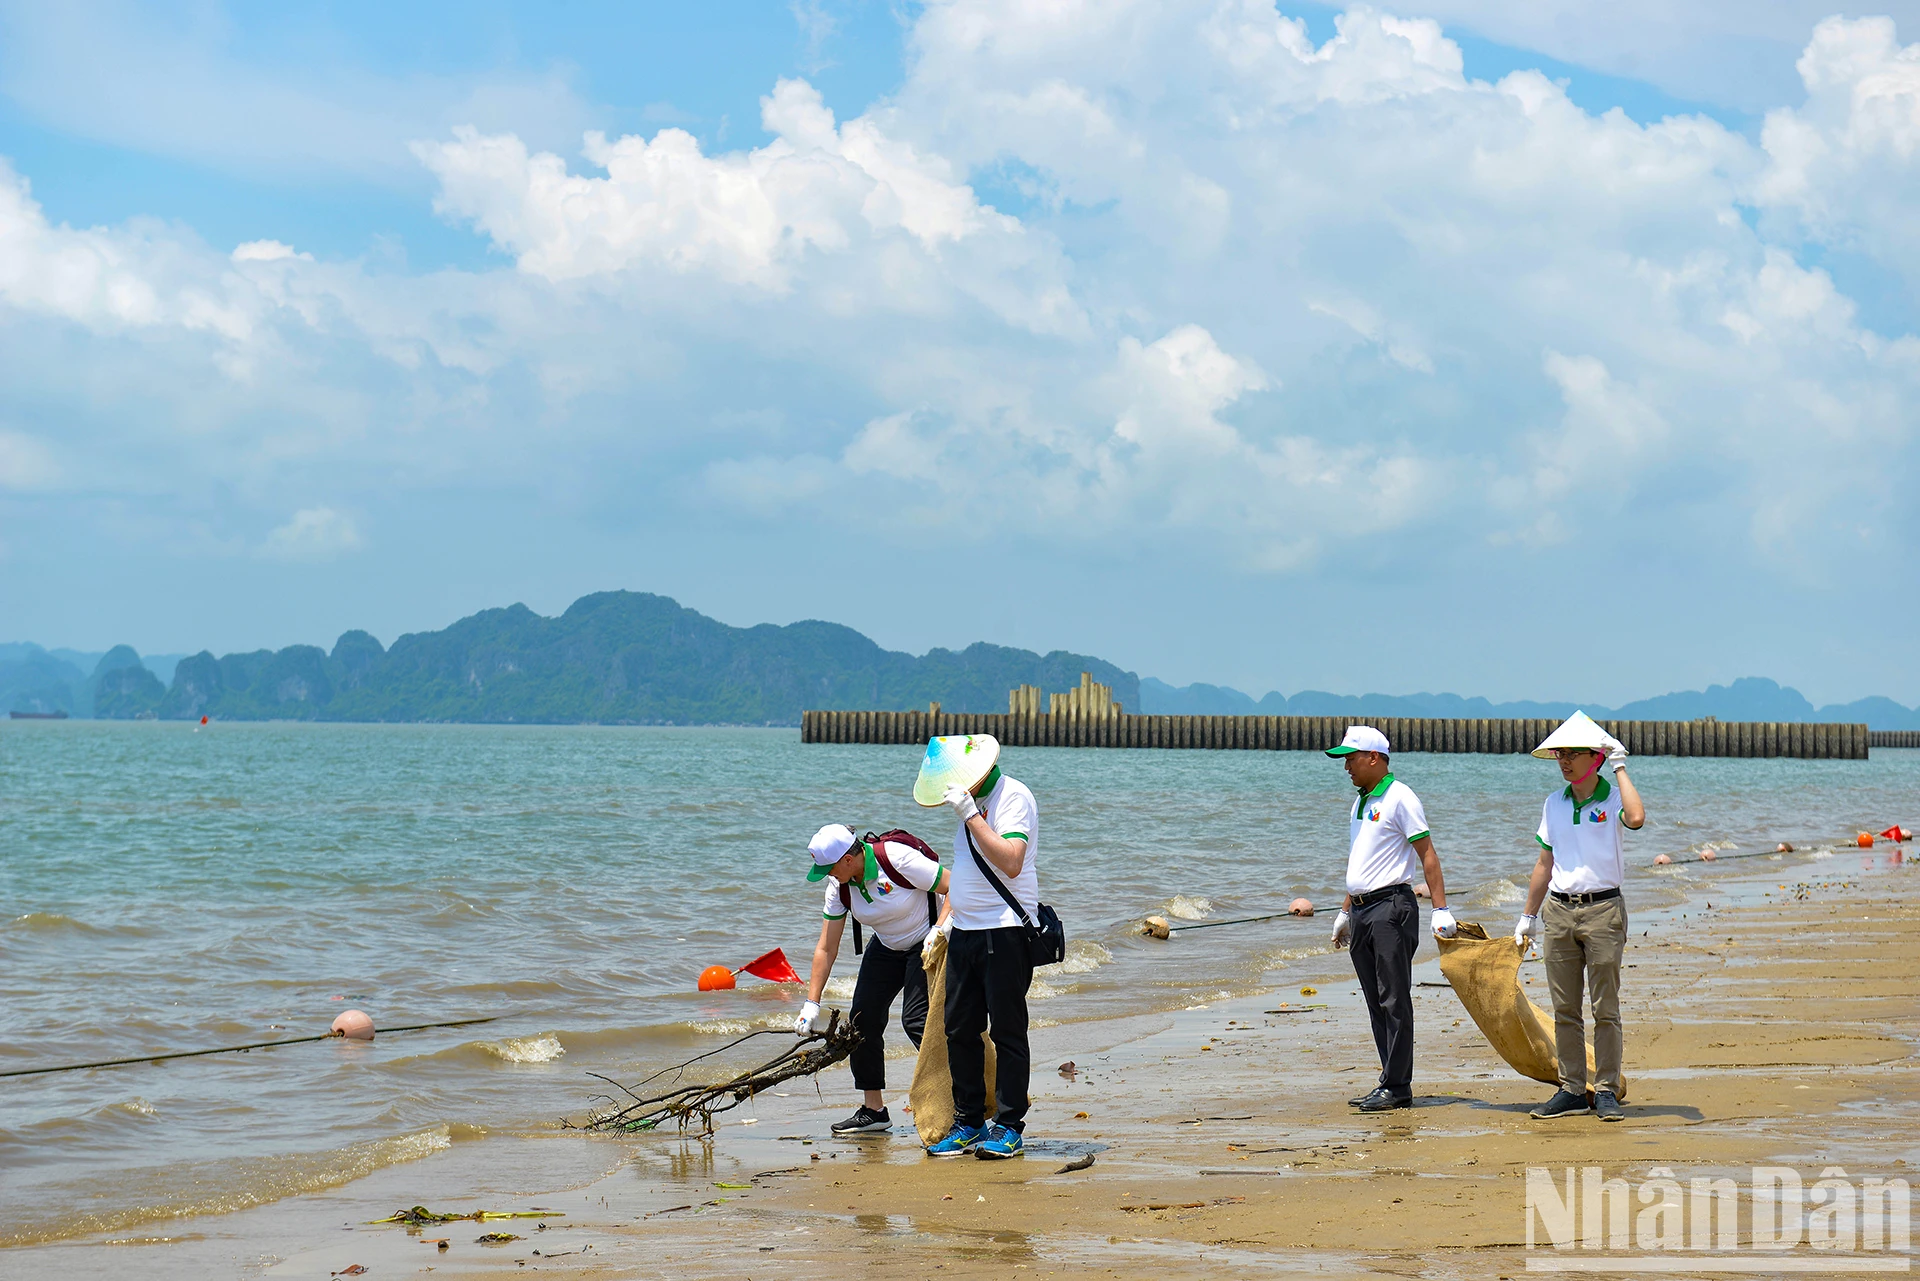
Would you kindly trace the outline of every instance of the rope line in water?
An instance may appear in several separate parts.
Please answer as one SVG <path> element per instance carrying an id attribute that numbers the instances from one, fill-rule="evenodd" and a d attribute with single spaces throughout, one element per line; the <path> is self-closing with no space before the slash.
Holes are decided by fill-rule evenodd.
<path id="1" fill-rule="evenodd" d="M 120 1066 L 308 1043 L 331 1039 L 341 1039 L 342 1033 L 331 1032 L 319 1035 L 198 1050 L 145 1055 L 98 1062 L 13 1070 L 0 1073 L 1 1078 Z M 492 1022 L 497 1016 L 404 1026 L 375 1030 L 388 1034 L 430 1029 L 468 1026 Z"/>

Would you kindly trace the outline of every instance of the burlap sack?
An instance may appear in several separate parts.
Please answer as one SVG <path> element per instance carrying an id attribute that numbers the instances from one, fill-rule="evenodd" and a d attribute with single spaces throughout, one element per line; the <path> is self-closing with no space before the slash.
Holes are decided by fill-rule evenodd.
<path id="1" fill-rule="evenodd" d="M 1521 1075 L 1547 1083 L 1558 1084 L 1557 1058 L 1552 1016 L 1535 1005 L 1522 989 L 1518 976 L 1522 953 L 1509 934 L 1490 939 L 1480 924 L 1460 923 L 1456 937 L 1438 939 L 1441 970 L 1472 1019 L 1494 1050 Z M 1589 1082 L 1596 1078 L 1591 1044 L 1586 1050 Z M 1619 1097 L 1625 1101 L 1625 1079 Z"/>
<path id="2" fill-rule="evenodd" d="M 922 1143 L 930 1145 L 945 1137 L 953 1125 L 955 1112 L 944 1022 L 947 937 L 940 936 L 925 961 L 928 984 L 929 1009 L 909 1093 L 915 1124 Z M 994 1047 L 988 1033 L 982 1033 L 986 1060 L 984 1072 L 989 1116 L 993 1110 L 996 1063 Z"/>

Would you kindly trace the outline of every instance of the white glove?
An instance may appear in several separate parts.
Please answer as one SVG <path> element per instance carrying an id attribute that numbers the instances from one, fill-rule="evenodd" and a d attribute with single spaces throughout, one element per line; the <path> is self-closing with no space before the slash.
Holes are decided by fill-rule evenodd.
<path id="1" fill-rule="evenodd" d="M 1629 753 L 1622 743 L 1607 735 L 1604 739 L 1608 766 L 1617 771 L 1625 766 Z"/>
<path id="2" fill-rule="evenodd" d="M 1343 948 L 1347 946 L 1351 932 L 1349 913 L 1343 909 L 1337 915 L 1334 924 L 1331 940 L 1335 948 Z"/>
<path id="3" fill-rule="evenodd" d="M 974 797 L 964 789 L 956 785 L 950 785 L 946 790 L 943 801 L 954 809 L 960 821 L 964 823 L 979 815 L 980 811 Z"/>
<path id="4" fill-rule="evenodd" d="M 937 939 L 950 937 L 952 919 L 950 915 L 946 920 L 929 929 L 923 940 L 922 948 L 923 954 L 923 962 L 931 958 Z"/>
<path id="5" fill-rule="evenodd" d="M 1450 909 L 1438 907 L 1432 911 L 1431 928 L 1436 938 L 1453 938 L 1457 932 L 1457 923 Z"/>
<path id="6" fill-rule="evenodd" d="M 1514 931 L 1514 941 L 1517 947 L 1525 947 L 1529 940 L 1537 938 L 1540 933 L 1540 923 L 1537 915 L 1523 914 L 1518 917 Z"/>
<path id="7" fill-rule="evenodd" d="M 808 1001 L 803 1004 L 801 1012 L 795 1019 L 794 1028 L 796 1035 L 803 1036 L 809 1035 L 813 1029 L 812 1025 L 820 1011 L 820 1007 L 816 1002 Z"/>

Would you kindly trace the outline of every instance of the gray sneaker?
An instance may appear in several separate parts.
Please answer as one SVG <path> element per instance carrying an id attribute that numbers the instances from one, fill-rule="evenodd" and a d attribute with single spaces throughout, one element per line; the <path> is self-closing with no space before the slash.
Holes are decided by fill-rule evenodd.
<path id="1" fill-rule="evenodd" d="M 1546 1103 L 1532 1110 L 1531 1116 L 1538 1119 L 1547 1119 L 1568 1116 L 1589 1114 L 1592 1110 L 1585 1094 L 1577 1094 L 1562 1088 Z"/>
<path id="2" fill-rule="evenodd" d="M 1624 1110 L 1614 1094 L 1609 1091 L 1598 1091 L 1595 1096 L 1592 1111 L 1604 1122 L 1617 1122 L 1624 1119 Z"/>

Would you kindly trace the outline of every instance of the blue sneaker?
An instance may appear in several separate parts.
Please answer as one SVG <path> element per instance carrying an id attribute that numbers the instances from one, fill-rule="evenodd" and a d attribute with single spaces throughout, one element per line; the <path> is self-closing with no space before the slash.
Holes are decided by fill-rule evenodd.
<path id="1" fill-rule="evenodd" d="M 975 1156 L 982 1159 L 1006 1159 L 1023 1154 L 1023 1138 L 1020 1132 L 995 1124 L 987 1128 L 974 1147 Z"/>
<path id="2" fill-rule="evenodd" d="M 930 1157 L 949 1157 L 963 1155 L 978 1144 L 986 1132 L 985 1128 L 955 1124 L 946 1136 L 925 1149 Z"/>

